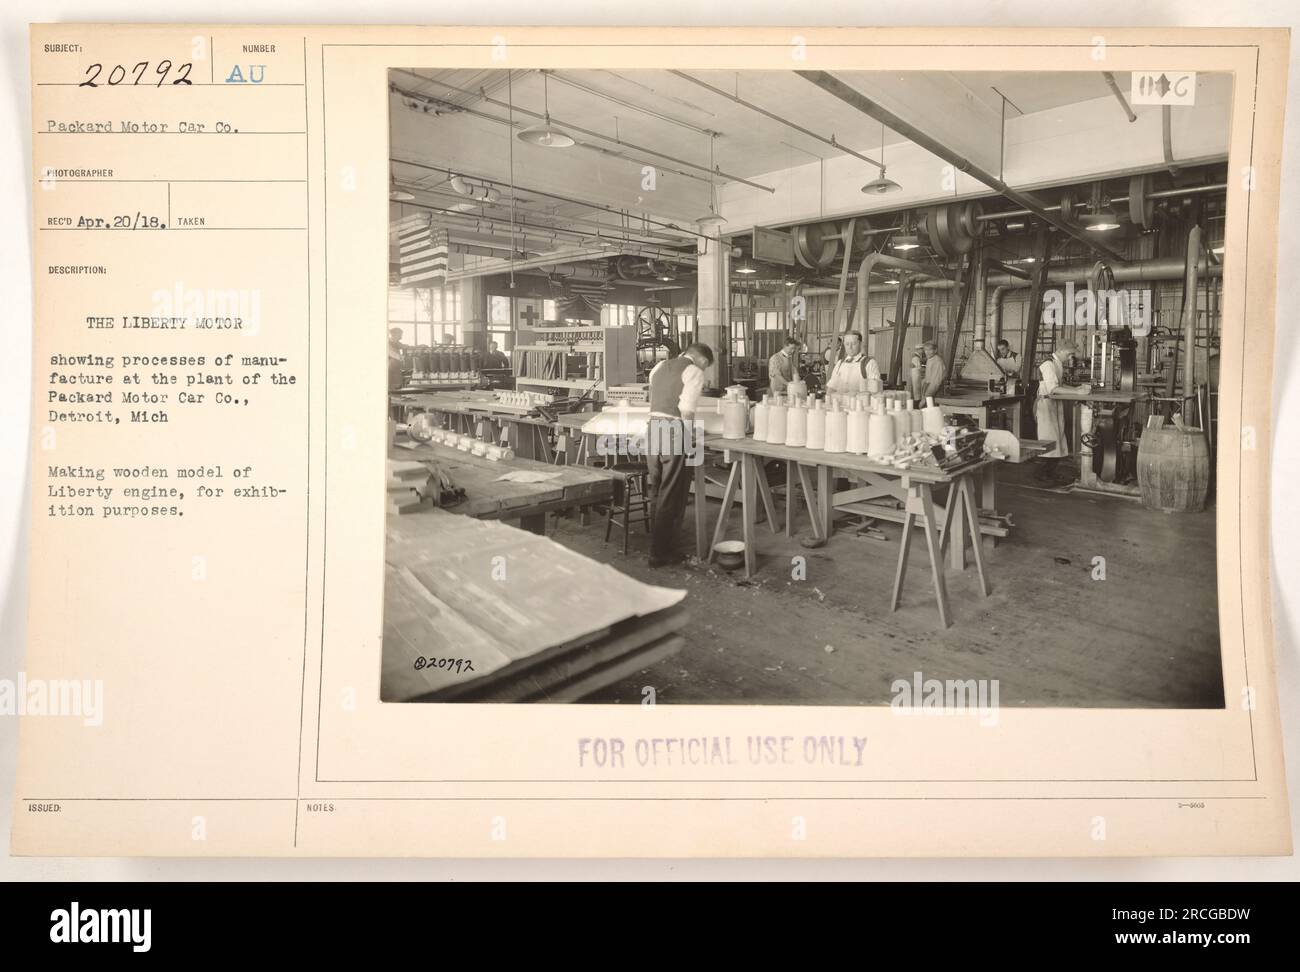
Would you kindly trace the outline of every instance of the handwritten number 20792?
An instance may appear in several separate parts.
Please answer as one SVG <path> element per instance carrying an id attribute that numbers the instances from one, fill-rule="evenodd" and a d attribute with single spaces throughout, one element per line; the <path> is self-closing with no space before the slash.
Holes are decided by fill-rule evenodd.
<path id="1" fill-rule="evenodd" d="M 104 83 L 110 86 L 116 86 L 125 82 L 129 74 L 133 75 L 132 86 L 154 81 L 153 76 L 145 77 L 149 73 L 150 61 L 139 62 L 129 69 L 120 64 L 110 67 Z M 166 81 L 173 68 L 177 67 L 177 75 L 169 82 L 174 85 L 193 85 L 189 77 L 192 70 L 192 63 L 187 62 L 176 66 L 169 60 L 163 60 L 156 65 L 152 74 L 157 76 L 156 87 L 161 87 Z M 97 62 L 88 66 L 86 70 L 87 78 L 78 85 L 82 87 L 101 87 L 100 77 L 105 66 Z"/>

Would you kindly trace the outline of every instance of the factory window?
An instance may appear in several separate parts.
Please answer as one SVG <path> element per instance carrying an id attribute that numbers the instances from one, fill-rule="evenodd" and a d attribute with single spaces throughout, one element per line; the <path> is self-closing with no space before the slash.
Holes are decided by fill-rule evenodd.
<path id="1" fill-rule="evenodd" d="M 438 287 L 390 287 L 388 305 L 388 326 L 401 328 L 403 333 L 402 342 L 413 345 L 425 345 L 441 343 L 450 335 L 449 341 L 457 343 L 461 340 L 460 297 L 458 288 Z"/>
<path id="2" fill-rule="evenodd" d="M 433 344 L 446 343 L 458 344 L 462 343 L 462 329 L 459 323 L 448 323 L 432 325 L 433 337 Z"/>
<path id="3" fill-rule="evenodd" d="M 636 322 L 637 309 L 635 305 L 625 304 L 605 304 L 601 310 L 601 324 L 605 326 L 631 326 Z"/>
<path id="4" fill-rule="evenodd" d="M 511 311 L 511 297 L 492 295 L 490 299 L 489 310 L 489 324 L 498 326 L 488 328 L 492 330 L 502 329 L 507 330 L 512 329 Z"/>
<path id="5" fill-rule="evenodd" d="M 678 342 L 680 347 L 684 348 L 695 339 L 695 315 L 690 313 L 679 313 L 674 316 Z"/>

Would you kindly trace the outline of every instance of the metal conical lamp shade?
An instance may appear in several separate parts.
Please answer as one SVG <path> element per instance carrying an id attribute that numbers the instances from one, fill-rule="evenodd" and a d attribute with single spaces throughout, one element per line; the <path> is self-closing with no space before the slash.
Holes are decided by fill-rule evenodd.
<path id="1" fill-rule="evenodd" d="M 881 195 L 900 190 L 900 184 L 886 177 L 885 154 L 885 128 L 882 122 L 881 129 L 881 160 L 879 164 L 880 172 L 878 176 L 861 187 L 861 192 L 865 194 L 872 194 Z"/>
<path id="2" fill-rule="evenodd" d="M 885 177 L 882 172 L 882 175 L 870 181 L 861 187 L 861 192 L 865 194 L 884 194 L 900 190 L 901 186 L 896 182 Z"/>
<path id="3" fill-rule="evenodd" d="M 548 113 L 543 125 L 531 127 L 518 132 L 517 139 L 531 144 L 551 148 L 563 148 L 575 145 L 575 139 L 560 129 L 551 125 Z"/>

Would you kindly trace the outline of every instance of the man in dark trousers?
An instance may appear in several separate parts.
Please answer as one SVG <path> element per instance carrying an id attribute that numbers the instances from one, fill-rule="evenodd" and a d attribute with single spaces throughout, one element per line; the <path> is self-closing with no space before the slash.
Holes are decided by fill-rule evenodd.
<path id="1" fill-rule="evenodd" d="M 696 408 L 704 386 L 705 369 L 712 365 L 714 358 L 711 349 L 705 344 L 696 342 L 688 346 L 680 356 L 658 363 L 649 376 L 650 415 L 647 439 L 648 488 L 653 514 L 649 563 L 650 567 L 659 567 L 681 560 L 677 542 L 692 475 L 686 460 L 696 437 L 693 425 Z"/>

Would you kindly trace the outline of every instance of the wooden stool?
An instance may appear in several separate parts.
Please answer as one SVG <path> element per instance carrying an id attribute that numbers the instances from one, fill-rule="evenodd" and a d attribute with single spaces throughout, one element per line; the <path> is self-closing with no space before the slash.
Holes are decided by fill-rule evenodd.
<path id="1" fill-rule="evenodd" d="M 616 522 L 622 529 L 622 553 L 626 555 L 632 521 L 644 522 L 647 534 L 650 532 L 652 514 L 647 489 L 647 467 L 642 463 L 624 462 L 615 464 L 609 469 L 616 477 L 614 496 L 607 507 L 604 543 L 609 543 L 611 531 Z"/>

